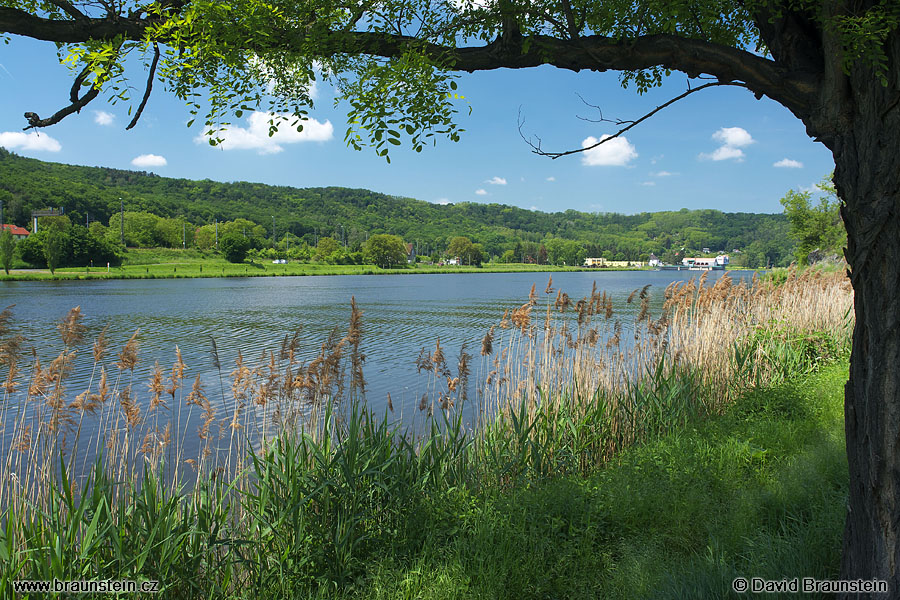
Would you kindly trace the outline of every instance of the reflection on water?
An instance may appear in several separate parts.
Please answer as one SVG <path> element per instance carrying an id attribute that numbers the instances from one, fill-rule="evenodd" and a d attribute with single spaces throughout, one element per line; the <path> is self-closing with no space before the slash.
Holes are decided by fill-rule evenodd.
<path id="1" fill-rule="evenodd" d="M 266 351 L 278 352 L 285 337 L 299 329 L 299 360 L 307 363 L 319 352 L 323 340 L 334 327 L 346 330 L 352 296 L 363 311 L 363 342 L 368 404 L 379 413 L 384 412 L 389 391 L 394 406 L 414 407 L 428 385 L 428 377 L 417 374 L 415 361 L 422 347 L 432 350 L 438 337 L 446 350 L 449 364 L 453 364 L 463 343 L 476 356 L 486 330 L 499 321 L 505 309 L 523 304 L 534 283 L 540 293 L 547 284 L 547 273 L 473 274 L 151 280 L 36 282 L 4 282 L 0 287 L 0 309 L 12 303 L 15 329 L 27 338 L 26 347 L 34 347 L 42 363 L 47 365 L 62 349 L 56 325 L 70 308 L 81 305 L 89 342 L 105 327 L 111 344 L 106 367 L 114 374 L 115 355 L 136 329 L 140 330 L 139 362 L 131 380 L 140 401 L 147 401 L 147 382 L 156 361 L 168 372 L 175 358 L 175 346 L 180 348 L 187 367 L 185 378 L 190 383 L 199 373 L 212 399 L 230 396 L 229 381 L 239 350 L 248 362 L 257 363 Z M 632 290 L 650 283 L 654 309 L 658 312 L 666 285 L 700 275 L 695 272 L 642 272 L 573 272 L 553 274 L 554 288 L 566 291 L 573 300 L 590 295 L 592 285 L 612 296 L 617 312 L 627 313 L 637 308 L 624 302 Z M 92 368 L 89 343 L 84 345 L 66 387 L 73 397 L 88 386 Z M 225 389 L 213 362 L 211 338 L 215 338 Z M 723 272 L 710 272 L 709 283 L 713 283 Z M 3 423 L 6 445 L 11 423 Z M 735 279 L 750 273 L 730 272 Z M 479 373 L 473 372 L 472 383 L 477 383 Z"/>

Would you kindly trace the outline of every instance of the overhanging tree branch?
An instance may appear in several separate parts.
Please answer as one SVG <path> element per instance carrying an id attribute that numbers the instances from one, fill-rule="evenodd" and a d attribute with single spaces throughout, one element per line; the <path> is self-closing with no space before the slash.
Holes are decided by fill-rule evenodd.
<path id="1" fill-rule="evenodd" d="M 154 43 L 154 56 L 150 65 L 149 72 L 144 94 L 140 103 L 131 122 L 126 126 L 126 130 L 130 130 L 137 124 L 148 101 L 152 90 L 152 86 L 160 56 L 159 45 Z"/>
<path id="2" fill-rule="evenodd" d="M 591 150 L 622 135 L 667 107 L 679 101 L 696 92 L 713 87 L 723 86 L 746 87 L 742 82 L 711 82 L 695 88 L 691 88 L 682 94 L 662 104 L 635 120 L 608 119 L 603 117 L 601 112 L 600 119 L 594 122 L 607 122 L 619 125 L 628 124 L 611 135 L 604 137 L 594 144 L 578 149 L 555 152 L 542 150 L 540 138 L 536 136 L 532 139 L 525 136 L 522 131 L 525 122 L 520 116 L 518 127 L 520 135 L 525 142 L 532 148 L 532 152 L 538 155 L 555 159 Z M 599 107 L 589 105 L 599 109 Z"/>
<path id="3" fill-rule="evenodd" d="M 360 54 L 388 58 L 400 57 L 411 52 L 423 54 L 436 63 L 451 70 L 471 72 L 504 68 L 527 68 L 546 64 L 569 70 L 622 70 L 631 71 L 657 67 L 684 72 L 691 77 L 708 74 L 722 81 L 741 81 L 756 94 L 769 96 L 799 115 L 807 113 L 816 89 L 818 73 L 807 70 L 790 70 L 779 63 L 742 49 L 668 34 L 657 34 L 622 40 L 596 35 L 567 40 L 543 35 L 503 36 L 486 45 L 471 47 L 448 46 L 404 35 L 373 31 L 332 31 L 321 33 L 311 40 L 305 28 L 274 29 L 268 38 L 255 37 L 245 49 L 252 52 L 293 52 L 300 48 L 308 48 L 313 41 L 316 53 L 323 57 L 347 54 Z M 90 40 L 110 40 L 119 36 L 128 40 L 143 40 L 148 30 L 163 17 L 131 18 L 125 17 L 78 20 L 63 20 L 43 18 L 14 8 L 0 7 L 0 31 L 53 42 L 78 43 Z M 169 40 L 157 38 L 158 43 L 166 44 Z"/>
<path id="4" fill-rule="evenodd" d="M 96 98 L 100 90 L 96 87 L 91 85 L 89 90 L 80 96 L 78 95 L 86 79 L 91 73 L 90 68 L 86 67 L 76 77 L 74 82 L 70 91 L 70 96 L 71 104 L 56 112 L 50 117 L 42 119 L 35 112 L 26 112 L 24 116 L 30 124 L 22 130 L 46 127 L 59 123 L 65 117 L 75 112 L 79 112 L 83 107 Z"/>

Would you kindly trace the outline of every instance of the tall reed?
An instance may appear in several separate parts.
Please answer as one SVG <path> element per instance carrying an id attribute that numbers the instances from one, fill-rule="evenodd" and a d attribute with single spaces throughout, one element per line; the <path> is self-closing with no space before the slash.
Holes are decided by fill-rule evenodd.
<path id="1" fill-rule="evenodd" d="M 9 593 L 11 579 L 157 578 L 172 597 L 225 596 L 277 597 L 323 586 L 348 585 L 370 560 L 387 552 L 400 558 L 413 556 L 425 541 L 427 515 L 440 514 L 440 500 L 457 488 L 505 488 L 526 478 L 590 472 L 625 447 L 661 435 L 695 418 L 724 410 L 730 400 L 750 386 L 767 385 L 815 368 L 817 362 L 847 351 L 851 290 L 841 274 L 792 273 L 783 281 L 733 282 L 727 275 L 707 286 L 706 278 L 668 286 L 654 314 L 651 287 L 638 288 L 623 306 L 595 287 L 589 296 L 575 300 L 549 282 L 541 294 L 533 287 L 526 303 L 509 308 L 485 334 L 476 359 L 463 346 L 454 360 L 439 340 L 419 353 L 414 365 L 427 380 L 426 393 L 408 408 L 388 397 L 389 414 L 375 415 L 367 406 L 363 366 L 364 314 L 353 300 L 347 331 L 334 330 L 305 361 L 297 332 L 286 335 L 279 350 L 265 353 L 254 363 L 239 353 L 226 386 L 215 340 L 211 341 L 218 386 L 192 376 L 177 347 L 171 371 L 156 363 L 147 382 L 135 381 L 141 333 L 137 332 L 114 354 L 104 329 L 84 356 L 91 362 L 91 376 L 85 390 L 68 390 L 68 378 L 85 342 L 80 308 L 73 309 L 58 325 L 63 350 L 46 367 L 15 331 L 10 308 L 0 314 L 0 364 L 5 369 L 0 420 L 8 432 L 0 449 L 7 474 L 0 487 L 0 597 Z"/>

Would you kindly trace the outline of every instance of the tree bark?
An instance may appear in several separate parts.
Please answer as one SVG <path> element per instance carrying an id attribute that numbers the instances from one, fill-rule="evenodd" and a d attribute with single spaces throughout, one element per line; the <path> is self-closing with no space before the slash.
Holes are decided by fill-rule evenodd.
<path id="1" fill-rule="evenodd" d="M 847 255 L 855 297 L 855 322 L 849 379 L 845 387 L 845 426 L 850 479 L 848 511 L 845 527 L 841 579 L 878 579 L 888 582 L 890 598 L 900 597 L 900 421 L 900 103 L 900 36 L 894 34 L 888 47 L 892 68 L 887 87 L 872 81 L 873 73 L 867 69 L 856 69 L 845 81 L 844 93 L 834 95 L 831 118 L 838 120 L 832 149 L 836 163 L 835 182 L 838 194 L 845 202 L 841 212 L 848 234 Z M 886 598 L 885 594 L 852 595 L 847 597 Z"/>

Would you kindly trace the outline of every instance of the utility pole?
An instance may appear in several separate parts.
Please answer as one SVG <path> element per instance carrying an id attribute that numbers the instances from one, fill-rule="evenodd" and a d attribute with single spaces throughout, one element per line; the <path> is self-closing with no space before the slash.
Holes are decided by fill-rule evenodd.
<path id="1" fill-rule="evenodd" d="M 120 196 L 120 240 L 122 245 L 125 246 L 124 235 L 124 204 L 122 199 Z"/>

